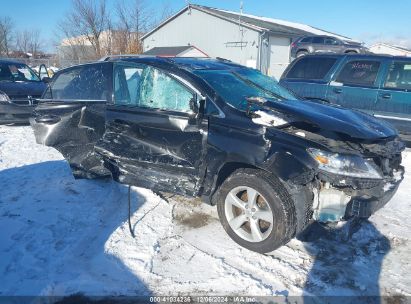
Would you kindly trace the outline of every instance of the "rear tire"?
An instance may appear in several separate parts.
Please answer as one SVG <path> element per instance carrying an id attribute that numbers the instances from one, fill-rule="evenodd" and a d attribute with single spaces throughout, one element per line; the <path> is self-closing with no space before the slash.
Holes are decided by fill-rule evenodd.
<path id="1" fill-rule="evenodd" d="M 248 169 L 238 169 L 224 181 L 219 190 L 218 195 L 217 207 L 220 220 L 227 234 L 238 244 L 252 251 L 263 253 L 267 253 L 271 252 L 285 244 L 295 235 L 296 227 L 296 219 L 294 203 L 290 194 L 281 182 L 276 178 L 265 171 L 246 168 Z"/>

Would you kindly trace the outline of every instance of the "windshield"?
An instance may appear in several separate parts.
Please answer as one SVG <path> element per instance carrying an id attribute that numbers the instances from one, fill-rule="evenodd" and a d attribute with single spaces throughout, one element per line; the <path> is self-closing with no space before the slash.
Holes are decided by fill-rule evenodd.
<path id="1" fill-rule="evenodd" d="M 0 81 L 40 81 L 40 80 L 36 73 L 30 68 L 27 65 L 18 63 L 0 63 Z"/>
<path id="2" fill-rule="evenodd" d="M 241 110 L 247 110 L 247 97 L 261 97 L 269 99 L 282 100 L 297 100 L 297 98 L 284 88 L 279 85 L 273 78 L 266 76 L 255 70 L 243 68 L 245 69 L 225 70 L 198 70 L 193 72 L 203 79 L 228 103 L 234 107 Z"/>

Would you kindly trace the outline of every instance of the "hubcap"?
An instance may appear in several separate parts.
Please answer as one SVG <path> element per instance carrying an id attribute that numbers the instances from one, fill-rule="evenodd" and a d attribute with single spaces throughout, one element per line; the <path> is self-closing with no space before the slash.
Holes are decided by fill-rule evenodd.
<path id="1" fill-rule="evenodd" d="M 243 239 L 250 242 L 260 242 L 265 240 L 271 233 L 273 225 L 273 215 L 270 207 L 265 198 L 256 190 L 250 187 L 242 186 L 233 189 L 229 192 L 225 200 L 225 216 L 232 230 Z"/>

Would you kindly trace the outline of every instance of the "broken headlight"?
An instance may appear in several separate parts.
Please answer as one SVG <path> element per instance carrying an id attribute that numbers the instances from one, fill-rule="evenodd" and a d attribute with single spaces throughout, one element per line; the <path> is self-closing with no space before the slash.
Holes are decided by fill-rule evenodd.
<path id="1" fill-rule="evenodd" d="M 376 179 L 380 179 L 381 175 L 377 171 L 371 164 L 370 162 L 357 155 L 344 155 L 336 153 L 332 153 L 317 149 L 310 148 L 308 151 L 311 157 L 317 162 L 319 169 L 328 172 L 340 175 L 347 176 L 362 178 Z"/>
<path id="2" fill-rule="evenodd" d="M 0 103 L 9 103 L 10 101 L 10 100 L 7 94 L 6 94 L 2 91 L 0 91 Z"/>

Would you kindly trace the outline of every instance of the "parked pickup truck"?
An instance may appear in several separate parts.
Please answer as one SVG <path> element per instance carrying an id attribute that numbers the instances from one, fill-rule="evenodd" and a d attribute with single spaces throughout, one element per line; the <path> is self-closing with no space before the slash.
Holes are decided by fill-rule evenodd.
<path id="1" fill-rule="evenodd" d="M 330 103 L 363 111 L 388 121 L 396 127 L 406 141 L 411 141 L 411 58 L 374 55 L 341 55 L 336 54 L 332 55 L 309 55 L 299 58 L 292 62 L 282 76 L 280 82 L 284 86 L 299 96 L 305 98 L 315 98 L 325 100 Z"/>

